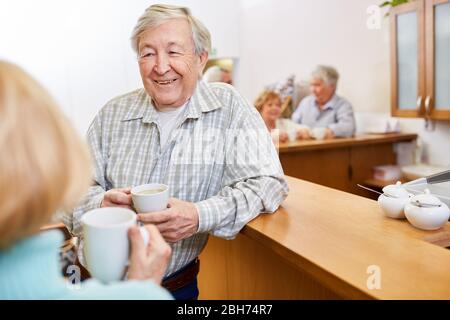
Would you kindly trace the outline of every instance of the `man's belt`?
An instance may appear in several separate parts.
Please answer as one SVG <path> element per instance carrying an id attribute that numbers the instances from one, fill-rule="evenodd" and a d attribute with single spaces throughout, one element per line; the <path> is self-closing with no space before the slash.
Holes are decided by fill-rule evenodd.
<path id="1" fill-rule="evenodd" d="M 167 278 L 162 281 L 162 286 L 171 292 L 173 292 L 185 286 L 191 282 L 198 276 L 200 263 L 197 257 L 196 259 L 180 270 L 171 275 Z"/>

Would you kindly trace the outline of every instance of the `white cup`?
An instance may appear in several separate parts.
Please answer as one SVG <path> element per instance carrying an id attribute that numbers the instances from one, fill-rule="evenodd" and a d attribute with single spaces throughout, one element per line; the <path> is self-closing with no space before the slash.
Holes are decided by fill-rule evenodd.
<path id="1" fill-rule="evenodd" d="M 317 140 L 322 140 L 324 139 L 326 134 L 326 129 L 328 128 L 318 127 L 313 129 L 312 130 L 312 136 Z"/>
<path id="2" fill-rule="evenodd" d="M 169 186 L 162 184 L 153 183 L 151 184 L 147 184 L 135 187 L 131 189 L 132 200 L 134 207 L 138 213 L 145 213 L 157 211 L 162 211 L 168 208 L 167 207 L 169 196 Z M 148 190 L 156 190 L 159 189 L 163 189 L 163 191 L 157 193 L 149 194 L 142 194 L 141 192 Z"/>
<path id="3" fill-rule="evenodd" d="M 81 220 L 83 228 L 84 244 L 84 254 L 90 274 L 95 278 L 105 283 L 122 280 L 125 274 L 126 268 L 128 264 L 130 245 L 128 235 L 128 230 L 137 223 L 136 213 L 129 209 L 114 207 L 110 207 L 92 210 L 82 216 Z M 148 244 L 149 234 L 145 228 L 141 226 L 140 230 L 146 245 Z"/>
<path id="4" fill-rule="evenodd" d="M 297 132 L 294 128 L 294 130 L 290 130 L 287 132 L 289 141 L 292 142 L 296 141 L 297 139 Z"/>

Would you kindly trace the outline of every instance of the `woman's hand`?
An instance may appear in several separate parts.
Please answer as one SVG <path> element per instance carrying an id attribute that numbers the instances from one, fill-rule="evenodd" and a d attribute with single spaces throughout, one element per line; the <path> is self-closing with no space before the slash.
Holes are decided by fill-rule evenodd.
<path id="1" fill-rule="evenodd" d="M 283 131 L 282 130 L 279 134 L 279 141 L 280 143 L 284 143 L 288 141 L 289 139 L 289 137 L 287 133 Z"/>
<path id="2" fill-rule="evenodd" d="M 149 234 L 149 243 L 146 247 L 138 226 L 131 227 L 128 233 L 130 240 L 131 246 L 130 263 L 128 271 L 128 279 L 141 280 L 153 279 L 157 284 L 161 284 L 162 279 L 168 265 L 171 254 L 171 247 L 165 242 L 157 228 L 153 225 L 147 225 L 145 227 Z"/>

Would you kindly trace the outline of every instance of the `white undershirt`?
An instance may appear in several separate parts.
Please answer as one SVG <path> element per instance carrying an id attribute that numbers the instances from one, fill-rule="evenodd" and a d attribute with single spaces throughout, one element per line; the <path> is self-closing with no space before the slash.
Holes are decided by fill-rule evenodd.
<path id="1" fill-rule="evenodd" d="M 161 110 L 155 108 L 157 112 L 159 120 L 160 130 L 160 142 L 161 148 L 166 144 L 171 134 L 178 122 L 179 118 L 183 113 L 189 101 L 180 107 L 170 108 L 165 108 Z"/>

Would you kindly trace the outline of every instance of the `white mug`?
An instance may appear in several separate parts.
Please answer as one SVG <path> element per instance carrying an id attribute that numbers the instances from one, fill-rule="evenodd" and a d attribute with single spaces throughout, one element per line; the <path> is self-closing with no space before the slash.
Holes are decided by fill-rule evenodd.
<path id="1" fill-rule="evenodd" d="M 324 139 L 326 134 L 326 130 L 327 128 L 322 127 L 318 127 L 313 129 L 312 128 L 312 133 L 313 137 L 317 140 L 322 140 Z"/>
<path id="2" fill-rule="evenodd" d="M 162 211 L 168 208 L 167 207 L 169 196 L 169 188 L 167 185 L 155 183 L 137 186 L 131 189 L 132 200 L 134 207 L 138 213 L 147 213 L 157 211 Z M 154 190 L 157 189 L 163 189 L 163 191 L 157 193 L 149 194 L 142 194 L 141 192 L 148 190 Z"/>
<path id="3" fill-rule="evenodd" d="M 289 141 L 292 142 L 296 141 L 297 139 L 297 132 L 294 128 L 294 130 L 291 130 L 287 131 Z"/>
<path id="4" fill-rule="evenodd" d="M 84 254 L 89 272 L 95 278 L 106 283 L 114 281 L 119 281 L 123 279 L 129 259 L 129 255 L 130 245 L 128 235 L 128 230 L 137 223 L 136 213 L 128 209 L 116 207 L 110 207 L 92 210 L 82 216 L 81 220 L 83 228 L 84 244 Z M 141 226 L 140 230 L 146 245 L 148 244 L 149 234 L 145 228 Z"/>

